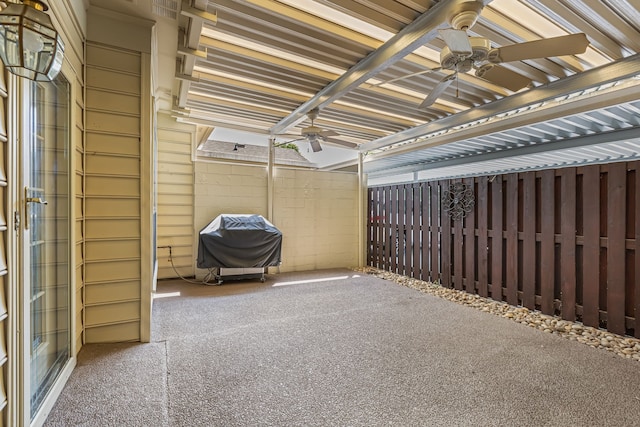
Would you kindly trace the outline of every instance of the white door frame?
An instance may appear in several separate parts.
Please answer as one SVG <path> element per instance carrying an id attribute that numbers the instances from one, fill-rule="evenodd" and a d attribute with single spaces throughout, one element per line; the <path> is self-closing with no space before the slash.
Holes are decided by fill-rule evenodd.
<path id="1" fill-rule="evenodd" d="M 10 257 L 7 291 L 7 299 L 9 314 L 7 333 L 8 361 L 7 396 L 8 394 L 7 424 L 19 426 L 39 426 L 43 424 L 76 364 L 75 283 L 75 238 L 73 200 L 76 193 L 72 192 L 75 173 L 75 107 L 74 74 L 67 66 L 63 66 L 63 74 L 69 83 L 69 95 L 68 146 L 69 158 L 68 171 L 70 184 L 68 188 L 69 236 L 68 272 L 69 276 L 69 321 L 70 357 L 65 364 L 37 413 L 31 420 L 30 405 L 30 323 L 29 319 L 30 309 L 29 287 L 24 284 L 28 277 L 28 251 L 23 243 L 29 239 L 28 231 L 23 227 L 26 216 L 25 202 L 24 159 L 21 153 L 23 140 L 27 136 L 25 127 L 28 108 L 25 104 L 28 81 L 9 74 L 7 84 L 9 96 L 7 100 L 7 125 L 9 137 L 7 153 L 7 171 L 9 185 L 7 189 L 7 204 L 13 226 L 8 234 L 7 251 L 14 256 Z"/>

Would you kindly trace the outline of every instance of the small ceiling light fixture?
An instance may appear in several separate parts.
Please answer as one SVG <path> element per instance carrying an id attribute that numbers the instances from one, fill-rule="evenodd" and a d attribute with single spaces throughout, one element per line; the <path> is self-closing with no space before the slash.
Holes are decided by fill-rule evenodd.
<path id="1" fill-rule="evenodd" d="M 64 43 L 55 29 L 49 16 L 45 12 L 49 7 L 40 0 L 21 0 L 23 4 L 11 3 L 0 12 L 0 56 L 6 68 L 13 74 L 33 80 L 44 81 L 50 81 L 54 79 L 61 69 L 64 55 Z"/>

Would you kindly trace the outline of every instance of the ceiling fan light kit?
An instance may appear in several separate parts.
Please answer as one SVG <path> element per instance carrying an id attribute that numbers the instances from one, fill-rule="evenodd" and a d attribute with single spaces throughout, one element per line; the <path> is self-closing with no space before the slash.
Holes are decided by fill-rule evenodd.
<path id="1" fill-rule="evenodd" d="M 447 45 L 442 49 L 440 55 L 440 61 L 442 68 L 450 70 L 455 70 L 457 65 L 461 60 L 482 61 L 486 60 L 491 49 L 491 44 L 488 39 L 480 37 L 469 37 L 468 40 L 471 46 L 471 53 L 467 55 L 461 55 L 454 53 Z"/>

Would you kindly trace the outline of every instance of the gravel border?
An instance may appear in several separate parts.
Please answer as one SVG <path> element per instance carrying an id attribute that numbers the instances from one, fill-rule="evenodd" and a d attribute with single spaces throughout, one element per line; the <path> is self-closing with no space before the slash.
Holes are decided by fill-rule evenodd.
<path id="1" fill-rule="evenodd" d="M 446 288 L 436 284 L 412 278 L 370 267 L 362 267 L 354 270 L 432 295 L 486 312 L 503 317 L 540 330 L 546 333 L 550 333 L 600 349 L 614 353 L 625 358 L 640 361 L 640 339 L 619 335 L 593 327 L 586 326 L 581 323 L 568 321 L 520 306 L 514 306 L 477 295 L 458 290 Z"/>

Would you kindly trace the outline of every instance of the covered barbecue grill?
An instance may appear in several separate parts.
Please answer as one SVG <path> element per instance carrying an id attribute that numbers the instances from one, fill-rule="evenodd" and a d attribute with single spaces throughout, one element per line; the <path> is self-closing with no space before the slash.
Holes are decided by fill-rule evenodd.
<path id="1" fill-rule="evenodd" d="M 281 262 L 281 252 L 282 234 L 276 227 L 263 217 L 259 215 L 233 214 L 221 214 L 200 231 L 199 238 L 197 268 L 206 268 L 212 271 L 217 268 L 217 277 L 220 284 L 223 276 L 231 276 L 238 278 L 253 277 L 257 276 L 264 280 L 264 268 L 271 266 L 279 266 Z"/>

